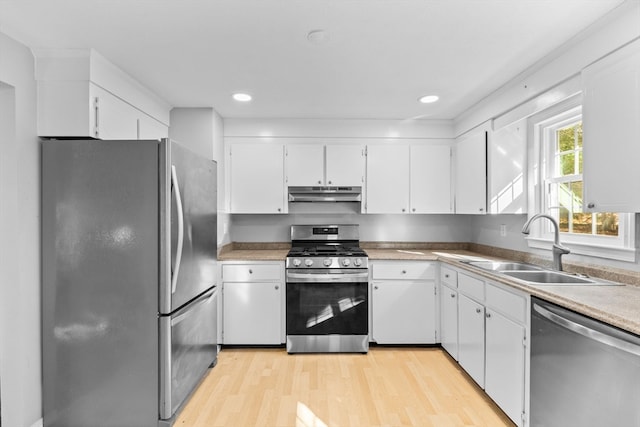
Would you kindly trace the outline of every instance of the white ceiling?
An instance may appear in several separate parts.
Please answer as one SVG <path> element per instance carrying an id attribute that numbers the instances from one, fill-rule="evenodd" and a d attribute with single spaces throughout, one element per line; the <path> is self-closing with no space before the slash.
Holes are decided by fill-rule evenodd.
<path id="1" fill-rule="evenodd" d="M 620 4 L 624 0 L 11 0 L 0 0 L 0 30 L 32 48 L 93 48 L 152 90 L 174 107 L 214 107 L 224 118 L 296 118 L 449 119 L 455 117 L 560 46 Z M 306 39 L 309 30 L 325 30 L 329 40 L 321 44 L 312 44 Z M 254 96 L 252 103 L 241 104 L 231 99 L 231 94 L 239 90 Z M 417 103 L 417 98 L 427 94 L 438 94 L 442 100 L 430 105 Z"/>

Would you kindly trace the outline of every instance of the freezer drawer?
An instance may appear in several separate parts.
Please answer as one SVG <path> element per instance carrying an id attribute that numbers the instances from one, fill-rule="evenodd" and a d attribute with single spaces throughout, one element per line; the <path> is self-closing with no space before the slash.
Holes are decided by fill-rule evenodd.
<path id="1" fill-rule="evenodd" d="M 160 317 L 160 420 L 167 420 L 166 425 L 170 425 L 170 421 L 176 414 L 201 380 L 206 370 L 215 364 L 217 355 L 217 287 L 213 287 L 198 298 L 172 315 Z"/>

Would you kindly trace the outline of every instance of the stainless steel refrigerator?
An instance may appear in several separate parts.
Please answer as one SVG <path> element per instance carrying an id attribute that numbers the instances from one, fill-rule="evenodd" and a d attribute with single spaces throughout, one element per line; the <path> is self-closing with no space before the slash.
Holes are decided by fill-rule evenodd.
<path id="1" fill-rule="evenodd" d="M 217 214 L 216 164 L 167 139 L 138 141 L 46 140 L 42 142 L 42 298 L 43 412 L 44 426 L 77 427 L 130 427 L 169 426 L 207 370 L 215 364 L 217 353 L 217 288 L 216 284 Z"/>

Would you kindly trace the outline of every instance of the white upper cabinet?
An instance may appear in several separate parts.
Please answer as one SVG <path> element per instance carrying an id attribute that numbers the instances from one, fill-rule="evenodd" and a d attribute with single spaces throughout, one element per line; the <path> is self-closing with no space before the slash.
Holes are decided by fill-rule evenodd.
<path id="1" fill-rule="evenodd" d="M 230 145 L 230 193 L 231 213 L 286 213 L 284 174 L 284 146 L 280 144 L 252 143 L 239 143 Z"/>
<path id="2" fill-rule="evenodd" d="M 366 213 L 404 213 L 409 212 L 409 198 L 410 168 L 409 145 L 400 145 L 387 144 L 383 145 L 368 145 L 367 150 L 367 190 Z"/>
<path id="3" fill-rule="evenodd" d="M 447 145 L 411 145 L 410 150 L 410 199 L 411 213 L 453 213 L 451 178 L 451 147 Z"/>
<path id="4" fill-rule="evenodd" d="M 70 137 L 104 139 L 155 139 L 168 137 L 170 106 L 125 73 L 94 51 L 89 49 L 34 49 L 36 60 L 36 75 L 38 92 L 37 111 L 38 135 L 44 137 Z"/>
<path id="5" fill-rule="evenodd" d="M 286 147 L 287 185 L 292 186 L 363 186 L 365 164 L 364 151 L 364 146 L 358 145 L 289 144 Z"/>
<path id="6" fill-rule="evenodd" d="M 640 212 L 640 169 L 637 164 L 640 157 L 640 39 L 614 52 L 584 69 L 582 73 L 583 83 L 583 131 L 584 199 L 587 210 L 597 212 Z"/>
<path id="7" fill-rule="evenodd" d="M 526 213 L 526 186 L 525 182 L 526 146 L 526 118 L 492 132 L 488 142 L 488 190 L 489 212 L 497 214 L 514 213 L 512 214 Z"/>
<path id="8" fill-rule="evenodd" d="M 324 185 L 324 146 L 312 144 L 290 144 L 285 147 L 286 153 L 287 181 L 287 185 L 292 186 L 311 186 Z"/>
<path id="9" fill-rule="evenodd" d="M 332 186 L 363 186 L 365 174 L 365 146 L 361 145 L 348 145 L 325 145 L 326 165 L 326 184 Z"/>
<path id="10" fill-rule="evenodd" d="M 482 214 L 486 213 L 487 190 L 486 177 L 487 132 L 487 130 L 483 125 L 461 136 L 456 139 L 455 172 L 455 212 L 459 214 Z"/>

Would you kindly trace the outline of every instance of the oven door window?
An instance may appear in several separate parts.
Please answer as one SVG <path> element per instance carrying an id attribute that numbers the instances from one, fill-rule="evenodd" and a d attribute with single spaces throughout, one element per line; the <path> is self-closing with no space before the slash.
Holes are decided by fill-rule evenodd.
<path id="1" fill-rule="evenodd" d="M 368 283 L 287 283 L 286 296 L 286 323 L 287 335 L 327 335 L 331 334 L 350 335 L 363 335 L 368 334 Z"/>

